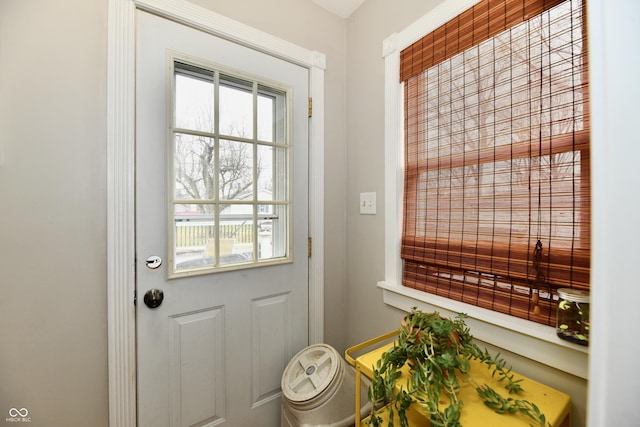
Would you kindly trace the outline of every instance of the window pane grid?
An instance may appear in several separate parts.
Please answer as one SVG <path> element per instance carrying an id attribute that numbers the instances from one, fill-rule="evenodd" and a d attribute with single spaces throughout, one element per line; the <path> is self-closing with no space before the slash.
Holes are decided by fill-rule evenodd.
<path id="1" fill-rule="evenodd" d="M 187 274 L 202 274 L 261 264 L 286 261 L 290 257 L 289 242 L 291 207 L 288 168 L 290 153 L 287 132 L 287 94 L 284 90 L 222 72 L 175 60 L 174 67 L 171 155 L 173 167 L 170 182 L 170 249 L 173 253 L 173 278 Z"/>

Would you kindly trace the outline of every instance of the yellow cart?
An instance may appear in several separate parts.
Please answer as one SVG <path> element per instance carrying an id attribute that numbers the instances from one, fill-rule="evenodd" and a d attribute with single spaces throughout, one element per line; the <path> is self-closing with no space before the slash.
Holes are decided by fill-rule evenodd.
<path id="1" fill-rule="evenodd" d="M 466 381 L 460 381 L 460 388 L 459 397 L 464 403 L 460 419 L 461 425 L 465 427 L 527 427 L 531 424 L 528 418 L 520 414 L 498 414 L 486 406 L 476 391 L 474 385 Z M 569 395 L 518 374 L 514 372 L 514 377 L 523 379 L 522 386 L 524 390 L 519 393 L 516 398 L 529 401 L 535 404 L 545 416 L 548 423 L 553 427 L 571 427 L 571 399 Z M 361 405 L 360 384 L 362 374 L 369 378 L 373 378 L 373 368 L 383 353 L 393 346 L 393 340 L 399 334 L 396 330 L 349 348 L 345 351 L 346 361 L 355 367 L 355 420 L 360 420 L 359 426 L 366 427 L 366 418 L 362 420 L 360 409 Z M 490 370 L 480 362 L 471 360 L 472 371 L 475 380 L 481 384 L 486 383 L 504 396 L 509 397 L 507 392 L 501 393 L 504 388 L 491 374 Z M 407 412 L 407 418 L 411 427 L 429 426 L 429 418 L 419 405 L 413 404 Z M 396 382 L 396 388 L 406 384 L 407 377 L 405 365 L 403 376 Z M 385 421 L 386 426 L 388 414 L 386 410 L 379 414 Z M 399 421 L 396 417 L 394 425 L 399 425 Z"/>

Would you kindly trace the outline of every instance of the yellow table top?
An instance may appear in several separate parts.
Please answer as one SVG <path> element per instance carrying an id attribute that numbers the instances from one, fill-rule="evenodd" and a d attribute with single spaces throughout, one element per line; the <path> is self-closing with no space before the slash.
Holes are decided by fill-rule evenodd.
<path id="1" fill-rule="evenodd" d="M 483 362 L 471 360 L 471 375 L 477 384 L 487 384 L 503 397 L 521 400 L 526 400 L 536 405 L 545 416 L 547 421 L 552 427 L 568 426 L 571 403 L 570 396 L 541 383 L 512 372 L 515 379 L 523 378 L 521 385 L 523 390 L 516 394 L 509 394 L 502 383 L 497 382 L 498 377 L 492 377 L 491 372 Z M 523 414 L 498 414 L 484 404 L 481 398 L 477 393 L 475 383 L 459 376 L 460 390 L 458 395 L 463 404 L 460 420 L 460 424 L 465 427 L 505 427 L 528 426 L 532 424 L 532 420 Z M 354 359 L 356 368 L 369 378 L 373 375 L 372 368 L 381 357 L 382 353 L 392 347 L 394 343 L 389 343 Z M 409 417 L 411 426 L 429 426 L 428 418 L 421 414 L 411 413 Z M 408 366 L 404 366 L 405 373 L 396 384 L 398 388 L 406 383 Z M 440 404 L 448 405 L 448 399 Z M 386 416 L 386 410 L 381 415 Z M 368 398 L 363 396 L 363 400 Z"/>

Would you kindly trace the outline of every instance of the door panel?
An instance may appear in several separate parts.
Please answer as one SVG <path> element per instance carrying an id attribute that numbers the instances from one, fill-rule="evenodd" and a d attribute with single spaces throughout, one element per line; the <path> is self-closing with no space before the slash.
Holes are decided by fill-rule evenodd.
<path id="1" fill-rule="evenodd" d="M 292 322 L 290 315 L 291 309 L 289 305 L 292 296 L 289 293 L 258 298 L 252 301 L 252 329 L 254 333 L 252 346 L 255 351 L 252 355 L 252 366 L 255 380 L 252 385 L 252 406 L 258 405 L 276 396 L 280 391 L 281 375 L 289 360 L 292 344 L 289 338 L 289 326 Z"/>
<path id="2" fill-rule="evenodd" d="M 278 426 L 280 422 L 280 378 L 289 359 L 308 343 L 308 267 L 307 246 L 308 224 L 308 124 L 306 114 L 309 70 L 144 12 L 137 14 L 136 83 L 136 241 L 138 396 L 139 426 Z M 186 275 L 169 279 L 173 247 L 169 249 L 167 233 L 174 230 L 170 214 L 172 207 L 168 173 L 171 105 L 169 57 L 176 52 L 199 62 L 228 68 L 290 88 L 288 106 L 291 110 L 291 138 L 292 214 L 291 261 L 275 265 L 192 276 Z M 143 296 L 151 289 L 161 289 L 165 298 L 159 307 L 151 309 L 143 303 Z M 158 269 L 149 269 L 144 261 L 153 254 L 165 260 Z"/>
<path id="3" fill-rule="evenodd" d="M 170 317 L 169 358 L 169 367 L 170 383 L 177 386 L 170 388 L 171 392 L 170 400 L 172 407 L 172 425 L 181 426 L 191 426 L 203 422 L 211 423 L 225 419 L 224 392 L 224 353 L 223 308 L 217 307 L 190 313 L 183 313 Z"/>

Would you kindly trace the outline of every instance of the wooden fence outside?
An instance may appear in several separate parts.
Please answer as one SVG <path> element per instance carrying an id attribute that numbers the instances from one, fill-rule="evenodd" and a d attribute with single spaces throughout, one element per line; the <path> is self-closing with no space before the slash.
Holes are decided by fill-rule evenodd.
<path id="1" fill-rule="evenodd" d="M 175 234 L 176 248 L 205 246 L 208 239 L 215 237 L 215 227 L 211 225 L 182 225 L 176 227 Z M 220 238 L 232 238 L 238 244 L 253 242 L 253 224 L 238 224 L 236 225 L 224 225 L 220 226 Z"/>

